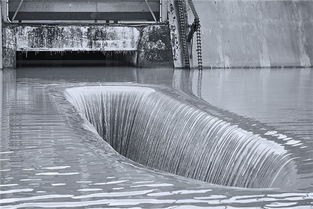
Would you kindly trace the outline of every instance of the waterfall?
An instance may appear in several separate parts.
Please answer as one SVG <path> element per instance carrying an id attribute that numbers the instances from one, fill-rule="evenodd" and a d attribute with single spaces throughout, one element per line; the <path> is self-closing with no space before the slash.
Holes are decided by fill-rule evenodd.
<path id="1" fill-rule="evenodd" d="M 194 105 L 174 90 L 164 90 L 146 86 L 137 86 L 133 85 L 123 86 L 96 86 L 68 88 L 65 93 L 67 99 L 96 129 L 100 136 L 122 155 L 134 161 L 146 166 L 179 175 L 221 185 L 253 188 L 274 187 L 279 187 L 289 181 L 288 177 L 291 173 L 295 173 L 293 163 L 288 153 L 282 145 L 250 132 L 210 114 Z"/>

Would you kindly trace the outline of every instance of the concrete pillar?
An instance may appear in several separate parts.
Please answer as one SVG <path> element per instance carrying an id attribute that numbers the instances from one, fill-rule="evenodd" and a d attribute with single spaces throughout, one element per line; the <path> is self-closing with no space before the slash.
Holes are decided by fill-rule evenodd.
<path id="1" fill-rule="evenodd" d="M 4 68 L 3 67 L 3 60 L 2 45 L 3 47 L 2 40 L 2 18 L 3 20 L 2 15 L 2 3 L 3 3 L 1 0 L 0 5 L 0 41 L 1 45 L 0 50 L 0 69 Z"/>
<path id="2" fill-rule="evenodd" d="M 177 20 L 178 20 L 178 17 L 176 13 L 175 6 L 175 1 L 173 0 L 169 0 L 168 3 L 168 16 L 169 22 L 170 34 L 172 50 L 172 55 L 174 62 L 174 67 L 177 68 L 183 68 L 184 66 L 182 54 L 182 50 L 180 42 L 179 24 Z"/>
<path id="3" fill-rule="evenodd" d="M 137 65 L 141 67 L 162 66 L 173 66 L 172 53 L 169 34 L 169 28 L 165 25 L 151 25 L 143 28 L 141 38 L 138 47 Z"/>
<path id="4" fill-rule="evenodd" d="M 3 23 L 4 22 L 8 22 L 8 18 L 7 15 L 8 11 L 7 8 L 8 10 L 7 6 L 8 8 L 7 0 L 1 0 L 0 5 L 1 3 L 1 9 L 2 15 L 1 15 Z"/>

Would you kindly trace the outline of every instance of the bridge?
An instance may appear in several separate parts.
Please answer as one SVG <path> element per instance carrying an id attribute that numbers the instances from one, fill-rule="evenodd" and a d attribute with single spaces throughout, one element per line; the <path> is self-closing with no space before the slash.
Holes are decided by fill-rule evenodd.
<path id="1" fill-rule="evenodd" d="M 160 19 L 166 20 L 166 0 L 90 0 L 78 0 L 74 1 L 70 0 L 56 0 L 52 1 L 48 0 L 8 0 L 5 2 L 8 9 L 8 21 L 47 20 L 83 20 L 98 21 L 102 20 L 111 21 L 109 20 L 118 21 L 159 21 Z"/>
<path id="2" fill-rule="evenodd" d="M 70 52 L 91 53 L 100 52 L 106 56 L 107 52 L 119 54 L 136 66 L 167 65 L 182 68 L 189 68 L 192 59 L 191 50 L 193 34 L 197 32 L 197 56 L 200 69 L 202 65 L 201 56 L 201 40 L 199 18 L 191 0 L 78 0 L 74 1 L 68 0 L 58 0 L 54 1 L 42 0 L 2 0 L 3 38 L 3 67 L 16 67 L 17 58 L 25 58 L 28 53 L 33 53 L 31 57 L 45 52 L 63 53 Z M 187 7 L 191 8 L 188 16 Z"/>
<path id="3" fill-rule="evenodd" d="M 278 67 L 307 67 L 312 66 L 313 60 L 312 41 L 312 14 L 311 10 L 313 3 L 305 0 L 301 1 L 292 0 L 284 1 L 247 1 L 243 4 L 239 1 L 216 1 L 212 0 L 202 1 L 193 1 L 201 18 L 202 31 L 206 38 L 202 40 L 204 57 L 203 65 L 208 68 L 229 68 Z M 143 54 L 141 50 L 148 52 L 148 49 L 154 49 L 154 53 L 148 53 L 151 61 L 158 59 L 162 59 L 160 54 L 172 54 L 171 58 L 175 67 L 186 67 L 196 64 L 196 58 L 201 57 L 201 43 L 201 39 L 195 38 L 194 50 L 190 50 L 189 34 L 195 34 L 196 38 L 201 32 L 192 32 L 198 27 L 188 27 L 192 25 L 197 26 L 192 9 L 188 0 L 100 0 L 57 0 L 53 1 L 43 0 L 1 0 L 2 13 L 4 25 L 4 36 L 14 39 L 10 34 L 16 35 L 19 29 L 30 25 L 35 31 L 29 34 L 48 34 L 56 32 L 51 27 L 66 31 L 72 31 L 69 36 L 75 35 L 76 27 L 67 27 L 80 25 L 90 29 L 90 34 L 95 34 L 92 28 L 100 27 L 135 27 L 139 31 L 139 37 L 143 36 L 142 29 L 146 26 L 159 26 L 168 31 L 162 31 L 169 42 L 159 41 L 157 46 L 155 37 L 146 42 L 135 42 L 139 43 L 146 43 L 145 49 L 141 49 L 137 47 L 131 50 Z M 14 58 L 10 64 L 7 58 L 14 54 L 13 49 L 11 55 L 7 55 L 15 43 L 11 43 L 9 48 L 4 49 L 5 66 L 13 66 Z M 38 48 L 24 42 L 22 47 L 17 50 L 37 50 Z M 170 46 L 165 53 L 158 53 L 156 49 L 166 45 Z M 179 17 L 178 14 L 184 14 L 184 3 L 186 3 L 188 15 L 186 24 L 184 15 Z M 180 12 L 174 3 L 182 1 Z M 287 11 L 291 11 L 294 15 L 291 22 Z M 98 47 L 94 50 L 102 51 L 109 50 Z M 80 47 L 81 51 L 93 51 L 90 47 L 85 50 Z M 195 53 L 193 62 L 189 54 Z M 72 46 L 67 46 L 67 50 L 72 50 Z M 61 37 L 54 39 L 63 42 Z M 9 44 L 4 38 L 4 45 Z M 102 41 L 96 36 L 91 37 L 97 37 L 97 42 Z M 56 46 L 55 51 L 61 50 Z M 45 33 L 39 33 L 41 29 Z M 36 42 L 43 44 L 41 40 Z M 69 43 L 66 39 L 63 43 Z M 90 39 L 87 43 L 93 43 Z M 185 34 L 181 38 L 180 34 Z M 22 39 L 26 41 L 26 36 Z"/>

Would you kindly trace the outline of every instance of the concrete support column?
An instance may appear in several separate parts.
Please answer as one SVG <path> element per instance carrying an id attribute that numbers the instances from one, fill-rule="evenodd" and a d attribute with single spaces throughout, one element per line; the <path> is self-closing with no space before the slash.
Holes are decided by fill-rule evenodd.
<path id="1" fill-rule="evenodd" d="M 169 30 L 167 25 L 150 25 L 152 26 L 147 26 L 142 29 L 142 33 L 140 41 L 138 45 L 137 65 L 141 67 L 162 66 L 173 66 L 172 51 L 170 45 Z"/>
<path id="2" fill-rule="evenodd" d="M 0 2 L 0 44 L 1 42 L 0 51 L 0 69 L 4 68 L 3 67 L 3 56 L 2 49 L 3 45 L 2 38 L 2 18 L 3 20 L 2 15 L 2 3 L 4 2 Z"/>
<path id="3" fill-rule="evenodd" d="M 168 3 L 168 15 L 170 34 L 172 50 L 172 55 L 174 62 L 174 67 L 177 68 L 182 68 L 184 67 L 182 55 L 182 51 L 180 42 L 181 36 L 180 38 L 179 28 L 178 17 L 175 8 L 175 1 L 173 0 L 169 0 Z"/>
<path id="4" fill-rule="evenodd" d="M 2 23 L 2 60 L 3 68 L 15 68 L 16 66 L 16 30 L 16 26 L 12 25 L 3 25 Z"/>
<path id="5" fill-rule="evenodd" d="M 3 23 L 4 22 L 8 22 L 8 18 L 7 15 L 8 11 L 8 7 L 7 0 L 1 0 L 0 5 L 1 3 L 1 9 L 2 15 L 1 15 Z"/>

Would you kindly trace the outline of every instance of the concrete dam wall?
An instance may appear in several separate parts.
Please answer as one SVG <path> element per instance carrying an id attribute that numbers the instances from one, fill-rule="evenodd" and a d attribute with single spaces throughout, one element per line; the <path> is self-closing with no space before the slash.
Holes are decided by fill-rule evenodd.
<path id="1" fill-rule="evenodd" d="M 308 0 L 260 1 L 238 0 L 229 1 L 225 0 L 193 0 L 200 17 L 202 28 L 202 34 L 203 66 L 217 68 L 244 67 L 312 67 L 313 59 L 313 1 Z M 174 38 L 170 41 L 169 24 L 165 23 L 133 26 L 117 24 L 113 25 L 89 24 L 26 24 L 3 24 L 3 67 L 14 67 L 16 62 L 15 51 L 95 51 L 136 52 L 132 60 L 139 66 L 159 65 L 164 63 L 172 65 L 173 60 L 182 59 L 177 55 L 175 45 L 180 44 Z M 196 67 L 196 48 L 194 43 L 194 64 Z M 190 24 L 193 19 L 189 8 Z"/>
<path id="2" fill-rule="evenodd" d="M 193 0 L 200 17 L 202 27 L 203 59 L 203 65 L 206 67 L 267 67 L 296 66 L 307 67 L 313 65 L 313 1 L 309 0 L 286 0 L 282 1 L 276 0 L 271 1 L 261 0 L 257 1 L 241 0 Z"/>
<path id="3" fill-rule="evenodd" d="M 3 30 L 4 44 L 3 42 L 4 63 L 4 67 L 15 67 L 16 63 L 16 52 L 53 52 L 57 53 L 70 52 L 92 52 L 99 51 L 104 53 L 109 52 L 120 53 L 135 52 L 131 58 L 137 66 L 149 66 L 155 64 L 167 64 L 171 65 L 172 61 L 168 27 L 163 24 L 153 25 L 155 24 L 136 26 L 114 25 L 114 26 L 95 24 L 76 25 L 56 24 L 6 24 Z"/>

